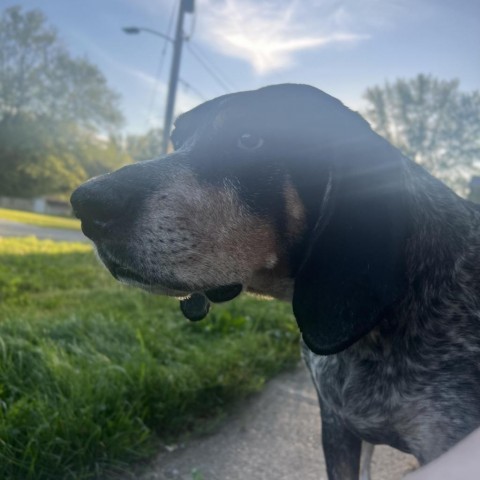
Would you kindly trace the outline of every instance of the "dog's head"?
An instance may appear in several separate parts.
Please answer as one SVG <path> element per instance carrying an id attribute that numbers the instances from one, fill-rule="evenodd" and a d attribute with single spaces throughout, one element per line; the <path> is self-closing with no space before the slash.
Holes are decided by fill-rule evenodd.
<path id="1" fill-rule="evenodd" d="M 178 118 L 171 138 L 176 151 L 158 159 L 134 164 L 86 182 L 73 193 L 71 201 L 76 215 L 81 218 L 83 232 L 95 242 L 99 256 L 115 278 L 151 291 L 181 297 L 204 291 L 214 301 L 228 300 L 244 289 L 263 294 L 292 299 L 295 315 L 307 345 L 316 353 L 333 353 L 345 348 L 372 329 L 385 309 L 397 299 L 404 287 L 403 248 L 406 226 L 402 181 L 402 158 L 389 144 L 375 134 L 364 120 L 332 97 L 312 87 L 300 85 L 279 85 L 224 96 L 205 103 Z"/>

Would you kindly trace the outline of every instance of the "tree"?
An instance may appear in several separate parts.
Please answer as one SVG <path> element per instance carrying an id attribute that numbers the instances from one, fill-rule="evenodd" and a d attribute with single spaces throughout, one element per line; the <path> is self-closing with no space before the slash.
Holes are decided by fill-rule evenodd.
<path id="1" fill-rule="evenodd" d="M 162 140 L 163 130 L 158 128 L 149 130 L 145 135 L 129 135 L 126 139 L 126 148 L 128 152 L 135 161 L 141 161 L 155 158 L 161 155 L 163 142 Z"/>
<path id="2" fill-rule="evenodd" d="M 38 10 L 24 12 L 19 6 L 6 9 L 0 17 L 0 193 L 15 196 L 31 196 L 47 193 L 66 192 L 86 177 L 87 169 L 81 164 L 85 141 L 89 144 L 100 134 L 111 131 L 120 125 L 123 119 L 118 106 L 119 96 L 108 87 L 105 76 L 85 58 L 73 58 L 64 47 L 55 30 L 47 25 L 45 16 Z"/>
<path id="3" fill-rule="evenodd" d="M 422 165 L 433 174 L 444 181 L 460 194 L 466 195 L 469 181 L 472 175 L 478 172 L 480 157 L 480 91 L 475 91 L 467 93 L 459 91 L 459 84 L 457 80 L 443 81 L 427 75 L 420 75 L 410 80 L 399 79 L 393 83 L 386 82 L 383 87 L 375 86 L 366 90 L 364 95 L 368 103 L 364 116 L 370 121 L 372 128 L 401 150 L 405 155 Z"/>
<path id="4" fill-rule="evenodd" d="M 96 137 L 86 138 L 82 144 L 77 146 L 76 151 L 85 172 L 87 178 L 99 175 L 116 169 L 133 161 L 132 157 L 128 153 L 125 148 L 122 140 L 111 134 L 108 138 Z"/>
<path id="5" fill-rule="evenodd" d="M 46 25 L 46 19 L 40 11 L 35 10 L 24 13 L 19 6 L 6 9 L 0 19 L 0 119 L 5 116 L 25 112 L 36 115 L 45 115 L 54 121 L 69 122 L 89 128 L 106 128 L 118 126 L 123 120 L 117 105 L 119 96 L 108 88 L 105 78 L 97 67 L 84 58 L 72 58 L 61 43 L 55 30 Z"/>
<path id="6" fill-rule="evenodd" d="M 66 148 L 61 145 L 62 135 L 52 135 L 51 129 L 59 129 L 46 119 L 38 120 L 24 114 L 18 114 L 3 119 L 0 123 L 0 195 L 26 197 L 40 195 L 47 192 L 62 192 L 75 186 L 78 178 L 83 178 L 85 174 L 71 148 Z"/>

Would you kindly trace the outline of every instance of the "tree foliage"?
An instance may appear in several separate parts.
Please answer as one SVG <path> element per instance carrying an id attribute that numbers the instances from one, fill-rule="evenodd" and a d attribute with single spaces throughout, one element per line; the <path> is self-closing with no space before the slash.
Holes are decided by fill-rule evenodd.
<path id="1" fill-rule="evenodd" d="M 100 137 L 91 137 L 87 138 L 80 144 L 76 148 L 77 154 L 81 160 L 81 163 L 84 169 L 86 177 L 88 178 L 112 171 L 120 167 L 132 162 L 132 158 L 124 147 L 122 139 L 114 135 L 110 135 L 108 138 Z"/>
<path id="2" fill-rule="evenodd" d="M 0 19 L 0 117 L 26 112 L 38 116 L 47 116 L 52 120 L 70 123 L 89 128 L 106 128 L 118 126 L 122 120 L 122 116 L 117 106 L 119 96 L 110 90 L 104 77 L 97 67 L 84 58 L 72 58 L 59 39 L 55 30 L 46 25 L 46 18 L 39 10 L 23 12 L 19 6 L 6 9 Z"/>
<path id="3" fill-rule="evenodd" d="M 135 161 L 141 161 L 155 158 L 161 155 L 163 142 L 162 140 L 163 130 L 158 128 L 149 130 L 145 135 L 128 135 L 126 139 L 126 148 L 128 152 Z"/>
<path id="4" fill-rule="evenodd" d="M 123 120 L 118 106 L 119 96 L 108 87 L 105 77 L 97 67 L 84 58 L 75 58 L 70 55 L 61 42 L 55 29 L 47 25 L 45 16 L 39 10 L 25 11 L 18 6 L 7 8 L 0 17 L 0 194 L 15 196 L 30 196 L 68 191 L 88 176 L 90 168 L 97 173 L 108 170 L 109 165 L 92 167 L 93 151 L 105 150 L 97 140 L 99 135 L 117 128 Z M 123 155 L 116 151 L 119 163 L 124 163 Z M 112 138 L 103 144 L 113 147 Z M 112 162 L 111 154 L 106 163 Z"/>
<path id="5" fill-rule="evenodd" d="M 478 162 L 480 162 L 480 91 L 466 93 L 459 90 L 458 80 L 444 81 L 425 75 L 419 75 L 413 79 L 407 80 L 400 79 L 392 83 L 387 82 L 383 87 L 376 86 L 366 90 L 365 95 L 368 105 L 364 113 L 374 129 L 402 151 L 407 156 L 422 165 L 433 174 L 443 180 L 459 193 L 465 195 L 468 189 L 468 184 L 472 175 L 478 172 Z"/>
<path id="6" fill-rule="evenodd" d="M 47 192 L 60 192 L 72 187 L 77 183 L 77 179 L 84 177 L 84 172 L 71 148 L 61 144 L 63 136 L 59 134 L 57 126 L 46 118 L 39 120 L 25 114 L 19 114 L 3 118 L 0 124 L 0 195 L 25 197 L 40 195 Z M 52 130 L 56 130 L 58 135 L 52 135 Z"/>

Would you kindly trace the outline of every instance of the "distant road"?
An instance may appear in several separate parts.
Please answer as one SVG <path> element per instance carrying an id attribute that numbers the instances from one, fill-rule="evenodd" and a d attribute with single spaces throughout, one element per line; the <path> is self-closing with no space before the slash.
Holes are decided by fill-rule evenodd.
<path id="1" fill-rule="evenodd" d="M 49 239 L 59 241 L 82 242 L 86 242 L 90 241 L 80 231 L 65 229 L 45 228 L 8 220 L 0 219 L 0 236 L 11 237 L 34 236 L 40 239 Z"/>

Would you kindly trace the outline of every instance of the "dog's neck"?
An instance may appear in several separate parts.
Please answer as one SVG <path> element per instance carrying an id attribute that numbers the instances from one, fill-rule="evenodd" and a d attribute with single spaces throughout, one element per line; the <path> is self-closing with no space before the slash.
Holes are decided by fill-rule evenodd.
<path id="1" fill-rule="evenodd" d="M 427 281 L 436 281 L 439 285 L 452 280 L 458 263 L 477 243 L 477 233 L 480 229 L 480 210 L 468 202 L 459 197 L 442 183 L 420 167 L 412 162 L 407 162 L 405 170 L 405 183 L 407 191 L 411 222 L 411 231 L 406 245 L 408 262 L 407 269 L 407 275 L 410 282 L 423 278 Z"/>
<path id="2" fill-rule="evenodd" d="M 409 213 L 411 220 L 411 228 L 405 247 L 407 290 L 398 302 L 387 314 L 381 324 L 359 342 L 357 350 L 363 354 L 373 345 L 388 344 L 387 338 L 400 342 L 402 338 L 408 343 L 410 338 L 421 336 L 424 340 L 430 336 L 432 344 L 446 332 L 450 332 L 453 338 L 456 334 L 460 338 L 471 315 L 477 315 L 478 309 L 477 297 L 480 292 L 480 266 L 477 261 L 480 247 L 480 208 L 458 196 L 441 182 L 413 162 L 407 162 L 404 171 Z M 460 295 L 464 295 L 462 302 L 454 301 Z"/>
<path id="3" fill-rule="evenodd" d="M 281 261 L 272 269 L 262 269 L 254 274 L 249 281 L 246 287 L 247 292 L 260 296 L 268 298 L 273 298 L 284 301 L 292 302 L 294 286 L 294 279 L 289 276 L 289 270 L 285 262 Z"/>

